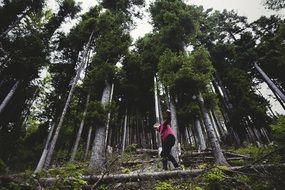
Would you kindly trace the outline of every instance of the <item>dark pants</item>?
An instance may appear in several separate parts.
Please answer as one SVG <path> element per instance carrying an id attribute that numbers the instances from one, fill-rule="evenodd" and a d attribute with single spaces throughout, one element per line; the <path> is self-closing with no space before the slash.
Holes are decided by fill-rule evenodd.
<path id="1" fill-rule="evenodd" d="M 171 161 L 175 168 L 177 168 L 179 166 L 177 162 L 173 156 L 171 154 L 171 150 L 175 143 L 175 137 L 172 135 L 168 135 L 165 140 L 162 141 L 162 150 L 161 154 L 163 166 L 164 171 L 165 170 L 167 170 L 167 162 L 168 160 Z"/>

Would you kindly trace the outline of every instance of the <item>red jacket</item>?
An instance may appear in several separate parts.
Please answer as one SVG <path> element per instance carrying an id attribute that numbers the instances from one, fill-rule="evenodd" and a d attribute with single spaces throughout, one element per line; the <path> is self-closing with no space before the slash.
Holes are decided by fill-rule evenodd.
<path id="1" fill-rule="evenodd" d="M 160 124 L 158 131 L 159 131 L 161 139 L 162 139 L 162 141 L 166 139 L 168 135 L 171 135 L 175 136 L 175 135 L 172 129 L 169 124 L 170 123 L 168 120 L 164 122 L 165 123 Z"/>

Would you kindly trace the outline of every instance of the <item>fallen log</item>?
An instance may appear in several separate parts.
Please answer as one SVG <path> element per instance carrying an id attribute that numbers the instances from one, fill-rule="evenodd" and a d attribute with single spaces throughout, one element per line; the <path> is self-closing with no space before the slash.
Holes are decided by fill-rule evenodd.
<path id="1" fill-rule="evenodd" d="M 213 154 L 211 150 L 208 150 L 200 152 L 192 151 L 194 152 L 188 151 L 184 151 L 182 155 L 181 154 L 182 158 L 184 156 L 189 156 L 193 157 L 200 156 L 211 155 Z M 141 154 L 145 153 L 148 154 L 152 155 L 156 155 L 158 154 L 158 150 L 154 149 L 136 149 L 136 153 Z M 246 155 L 238 154 L 233 152 L 227 151 L 223 151 L 223 152 L 227 157 L 231 156 L 236 157 L 243 157 L 245 159 L 253 159 L 250 156 Z"/>
<path id="2" fill-rule="evenodd" d="M 201 174 L 204 171 L 201 169 L 194 169 L 190 170 L 179 170 L 169 171 L 151 172 L 147 172 L 127 174 L 111 174 L 104 176 L 104 178 L 100 181 L 103 183 L 107 183 L 128 182 L 133 182 L 151 180 L 156 180 L 174 178 L 181 178 L 194 177 Z M 40 184 L 45 187 L 50 186 L 56 182 L 56 178 L 43 178 L 41 179 L 40 180 Z M 84 180 L 88 182 L 88 184 L 91 183 L 95 182 L 101 178 L 101 176 L 99 175 L 92 175 L 88 176 L 84 176 Z M 68 179 L 66 180 L 72 180 L 72 178 Z"/>
<path id="3" fill-rule="evenodd" d="M 205 170 L 199 169 L 193 169 L 189 170 L 180 170 L 168 171 L 152 172 L 148 172 L 125 174 L 113 174 L 105 175 L 102 179 L 102 175 L 88 175 L 83 177 L 83 180 L 87 181 L 88 184 L 92 184 L 97 181 L 101 179 L 101 183 L 106 183 L 129 182 L 133 182 L 151 180 L 156 180 L 180 178 L 187 178 L 199 176 L 205 172 Z M 278 170 L 284 171 L 285 167 L 285 163 L 280 164 L 267 164 L 247 166 L 246 167 L 242 166 L 228 167 L 230 168 L 224 170 L 229 172 L 233 171 L 248 172 L 252 173 L 257 172 L 262 169 L 263 170 L 269 170 L 273 171 Z M 44 178 L 39 179 L 39 184 L 44 187 L 51 186 L 56 183 L 58 179 L 54 177 Z M 0 176 L 0 184 L 2 184 L 3 180 L 7 180 L 12 181 L 19 183 L 24 183 L 23 179 L 19 179 L 22 177 L 17 177 L 13 176 L 13 178 L 9 178 L 9 176 Z M 64 181 L 71 181 L 75 178 L 68 178 Z"/>
<path id="4" fill-rule="evenodd" d="M 156 162 L 160 161 L 160 159 L 151 159 L 149 160 L 136 160 L 124 162 L 122 162 L 122 166 L 131 166 L 139 164 L 144 164 Z"/>
<path id="5" fill-rule="evenodd" d="M 144 154 L 144 153 L 152 155 L 157 155 L 158 154 L 158 150 L 156 149 L 136 149 L 136 153 L 139 154 Z"/>
<path id="6" fill-rule="evenodd" d="M 201 169 L 193 169 L 189 170 L 179 170 L 169 171 L 151 172 L 147 172 L 127 174 L 112 174 L 104 176 L 104 178 L 100 180 L 103 183 L 107 183 L 128 182 L 133 182 L 151 180 L 158 180 L 176 178 L 184 178 L 195 177 L 202 174 L 205 170 Z M 241 166 L 230 167 L 225 171 L 232 171 L 253 172 L 258 172 L 259 169 L 275 170 L 276 169 L 285 169 L 285 163 L 281 163 L 283 164 L 269 164 L 255 165 L 247 167 Z M 44 186 L 49 186 L 56 182 L 56 178 L 43 178 L 41 179 L 40 180 L 40 184 Z M 88 176 L 84 176 L 84 180 L 88 182 L 88 184 L 96 181 L 100 179 L 102 177 L 99 175 L 90 175 Z"/>

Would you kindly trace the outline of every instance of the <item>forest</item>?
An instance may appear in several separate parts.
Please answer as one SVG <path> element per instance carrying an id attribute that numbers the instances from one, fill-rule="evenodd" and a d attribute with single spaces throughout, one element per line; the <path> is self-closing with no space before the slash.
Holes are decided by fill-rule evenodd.
<path id="1" fill-rule="evenodd" d="M 48 0 L 1 0 L 0 5 L 0 190 L 22 190 L 88 189 L 109 190 L 113 189 L 194 190 L 218 190 L 226 189 L 247 190 L 254 189 L 259 190 L 284 189 L 285 181 L 285 115 L 279 114 L 262 92 L 265 86 L 273 93 L 272 97 L 285 111 L 285 17 L 276 13 L 285 9 L 285 0 L 259 0 L 266 9 L 276 11 L 274 15 L 261 17 L 251 22 L 233 10 L 220 11 L 195 5 L 183 0 L 154 0 L 150 2 L 143 0 L 100 0 L 86 12 L 82 13 L 81 4 L 74 0 L 56 0 L 58 8 L 55 12 L 47 6 Z M 163 170 L 163 159 L 160 154 L 163 141 L 153 127 L 155 123 L 162 123 L 167 119 L 169 113 L 170 125 L 176 138 L 171 152 L 180 165 L 176 169 L 169 161 L 168 170 Z M 153 27 L 152 31 L 134 40 L 130 33 L 136 27 L 135 20 L 142 19 L 147 12 L 150 16 L 150 23 Z M 62 24 L 75 20 L 78 20 L 67 33 L 61 30 Z"/>

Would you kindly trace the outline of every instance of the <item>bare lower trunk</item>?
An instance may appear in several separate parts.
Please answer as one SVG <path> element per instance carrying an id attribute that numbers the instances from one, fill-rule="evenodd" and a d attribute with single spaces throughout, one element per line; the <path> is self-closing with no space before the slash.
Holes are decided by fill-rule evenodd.
<path id="1" fill-rule="evenodd" d="M 79 143 L 81 136 L 85 121 L 85 118 L 87 113 L 87 109 L 89 102 L 90 98 L 90 94 L 88 94 L 87 97 L 84 110 L 83 115 L 83 117 L 81 121 L 79 129 L 77 135 L 75 143 L 73 149 L 71 156 L 70 161 L 74 161 L 77 151 Z"/>
<path id="2" fill-rule="evenodd" d="M 126 140 L 127 126 L 127 121 L 128 117 L 127 114 L 127 110 L 125 116 L 124 121 L 123 132 L 122 147 L 122 153 L 125 149 L 126 145 Z"/>
<path id="3" fill-rule="evenodd" d="M 275 92 L 280 98 L 284 103 L 285 101 L 285 96 L 279 89 L 272 81 L 263 71 L 255 62 L 254 65 L 258 72 L 261 74 L 265 81 L 267 83 L 271 90 Z"/>
<path id="4" fill-rule="evenodd" d="M 92 149 L 90 163 L 89 167 L 91 168 L 95 168 L 99 170 L 103 169 L 105 166 L 106 157 L 105 156 L 106 151 L 105 148 L 106 128 L 106 126 L 98 126 L 98 127 L 95 132 L 95 137 Z M 104 108 L 105 108 L 108 103 L 109 103 L 111 92 L 111 86 L 107 80 L 105 82 L 105 87 L 102 96 L 101 102 Z"/>
<path id="5" fill-rule="evenodd" d="M 45 162 L 48 151 L 49 146 L 53 131 L 54 131 L 55 123 L 54 123 L 51 128 L 49 132 L 48 137 L 46 141 L 45 146 L 40 159 L 36 168 L 34 172 L 36 173 L 42 170 L 43 167 Z"/>
<path id="6" fill-rule="evenodd" d="M 106 130 L 106 134 L 105 145 L 107 148 L 108 142 L 109 129 L 110 127 L 109 128 L 110 122 L 111 112 L 109 112 L 107 116 Z M 109 103 L 111 103 L 113 96 L 114 86 L 114 82 L 111 87 L 111 92 L 110 96 Z"/>
<path id="7" fill-rule="evenodd" d="M 87 142 L 86 147 L 84 158 L 84 160 L 87 160 L 89 150 L 91 138 L 92 131 L 92 127 L 90 125 L 88 132 Z"/>
<path id="8" fill-rule="evenodd" d="M 158 88 L 156 76 L 154 76 L 154 94 L 155 104 L 155 108 L 156 122 L 161 123 L 162 121 L 160 116 L 161 116 L 160 114 L 161 110 L 159 102 L 158 93 Z M 156 134 L 156 140 L 158 148 L 160 149 L 162 146 L 161 140 L 158 131 Z"/>
<path id="9" fill-rule="evenodd" d="M 174 99 L 174 98 L 170 93 L 170 103 L 171 119 L 171 126 L 175 134 L 176 138 L 175 144 L 172 149 L 172 153 L 176 160 L 179 161 L 178 156 L 179 156 L 178 153 L 179 153 L 178 146 L 178 128 L 177 117 L 175 104 Z"/>
<path id="10" fill-rule="evenodd" d="M 215 134 L 210 118 L 209 113 L 206 107 L 205 107 L 203 98 L 201 94 L 199 94 L 199 101 L 202 113 L 202 114 L 204 121 L 205 127 L 208 134 L 209 140 L 211 144 L 212 150 L 213 148 L 213 153 L 215 158 L 215 162 L 218 164 L 228 164 L 224 156 L 218 140 Z"/>
<path id="11" fill-rule="evenodd" d="M 198 149 L 202 151 L 204 151 L 206 149 L 206 145 L 204 135 L 202 131 L 201 126 L 199 119 L 196 119 L 195 122 L 195 128 L 196 130 L 199 143 L 199 147 Z"/>
<path id="12" fill-rule="evenodd" d="M 4 109 L 10 101 L 14 95 L 17 89 L 20 84 L 20 83 L 19 79 L 13 86 L 3 101 L 0 106 L 0 115 L 4 110 Z"/>
<path id="13" fill-rule="evenodd" d="M 219 143 L 221 141 L 220 136 L 219 130 L 217 126 L 213 116 L 212 111 L 209 111 L 209 115 L 214 129 L 217 139 L 218 137 Z"/>

